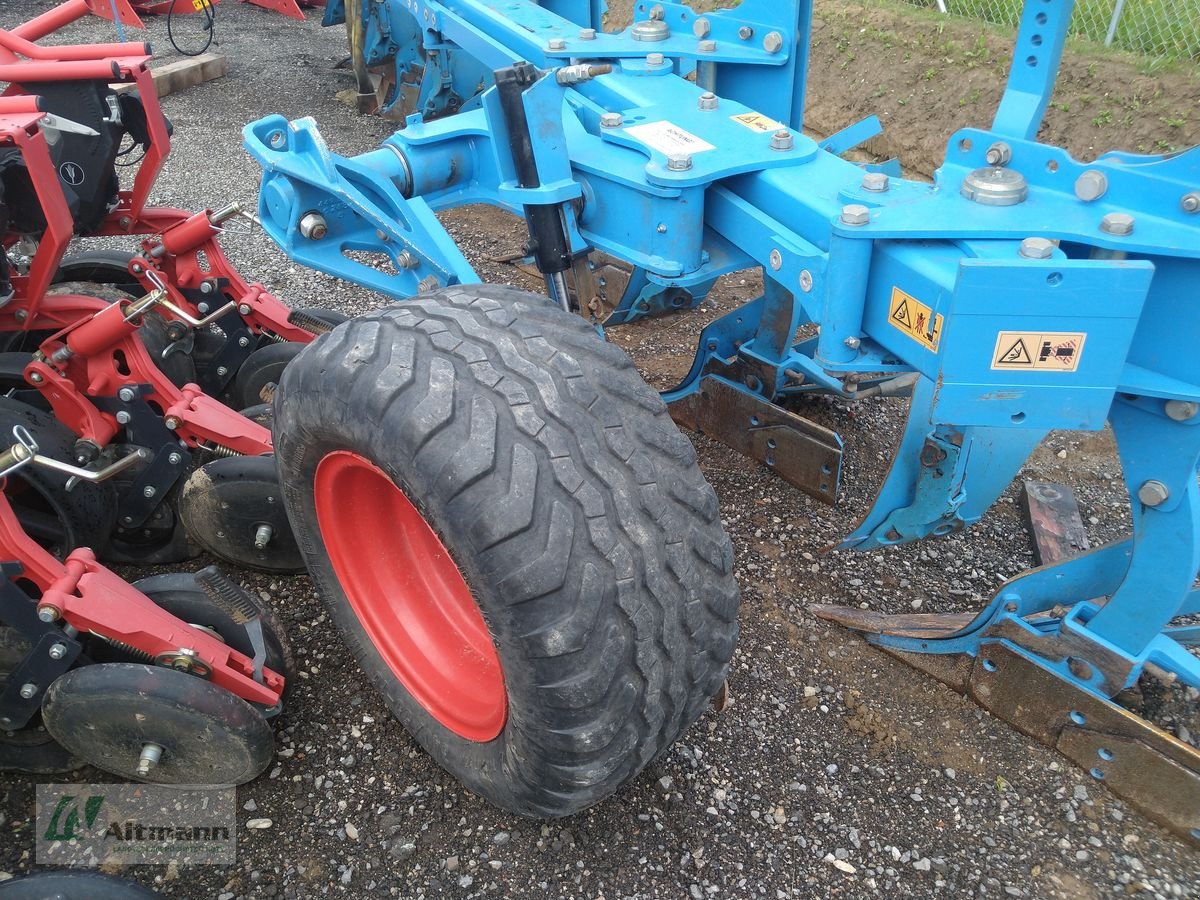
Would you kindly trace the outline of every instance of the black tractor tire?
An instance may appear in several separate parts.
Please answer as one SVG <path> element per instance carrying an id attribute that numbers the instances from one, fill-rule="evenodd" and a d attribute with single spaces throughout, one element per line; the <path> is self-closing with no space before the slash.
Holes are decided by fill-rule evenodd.
<path id="1" fill-rule="evenodd" d="M 115 525 L 117 507 L 116 496 L 111 484 L 82 482 L 67 490 L 68 475 L 33 465 L 26 465 L 8 477 L 4 490 L 17 517 L 28 534 L 60 560 L 79 547 L 90 547 L 99 554 L 107 543 Z M 73 462 L 76 436 L 46 412 L 6 397 L 0 397 L 0 447 L 6 449 L 14 443 L 13 427 L 19 425 L 26 429 L 38 445 L 40 454 L 66 462 Z"/>
<path id="2" fill-rule="evenodd" d="M 275 448 L 290 520 L 319 592 L 356 659 L 399 719 L 431 756 L 474 791 L 506 810 L 531 818 L 574 814 L 612 794 L 680 736 L 702 713 L 723 685 L 737 636 L 738 595 L 730 541 L 722 526 L 715 494 L 698 467 L 694 449 L 623 351 L 602 341 L 587 324 L 538 296 L 498 285 L 443 289 L 352 320 L 310 345 L 285 371 L 275 398 Z M 338 577 L 318 522 L 314 482 L 318 463 L 339 450 L 364 458 L 405 495 L 448 552 L 479 608 L 502 667 L 508 714 L 494 739 L 468 740 L 429 713 L 399 679 L 357 615 Z"/>
<path id="3" fill-rule="evenodd" d="M 64 258 L 55 277 L 55 283 L 76 282 L 89 282 L 112 286 L 131 298 L 143 295 L 145 291 L 139 281 L 127 270 L 135 255 L 125 251 L 106 249 L 79 252 Z"/>

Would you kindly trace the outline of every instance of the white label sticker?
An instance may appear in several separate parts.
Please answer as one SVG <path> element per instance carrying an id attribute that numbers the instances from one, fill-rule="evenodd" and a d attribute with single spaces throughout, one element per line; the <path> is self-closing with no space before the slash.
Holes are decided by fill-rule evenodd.
<path id="1" fill-rule="evenodd" d="M 1050 333 L 1003 331 L 998 334 L 991 366 L 992 370 L 1033 370 L 1067 372 L 1074 372 L 1078 369 L 1087 335 L 1083 333 Z"/>
<path id="2" fill-rule="evenodd" d="M 693 134 L 668 121 L 664 120 L 626 128 L 625 133 L 633 137 L 644 144 L 666 155 L 686 153 L 691 155 L 716 149 L 716 147 Z"/>

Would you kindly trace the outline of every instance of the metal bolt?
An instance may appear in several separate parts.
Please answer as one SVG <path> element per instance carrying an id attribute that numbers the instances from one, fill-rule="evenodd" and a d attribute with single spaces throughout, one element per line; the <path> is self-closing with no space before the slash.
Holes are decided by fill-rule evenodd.
<path id="1" fill-rule="evenodd" d="M 136 774 L 140 777 L 147 777 L 152 769 L 159 763 L 164 749 L 159 745 L 152 743 L 147 743 L 143 745 L 140 753 L 136 770 Z"/>
<path id="2" fill-rule="evenodd" d="M 178 428 L 180 424 L 180 420 L 176 417 L 172 416 L 168 416 L 164 421 L 165 426 L 170 430 L 174 430 Z"/>
<path id="3" fill-rule="evenodd" d="M 711 22 L 705 17 L 701 17 L 696 19 L 693 25 L 693 33 L 698 38 L 706 38 L 711 32 Z"/>
<path id="4" fill-rule="evenodd" d="M 698 101 L 698 107 L 702 110 L 713 110 L 718 108 L 719 102 L 717 97 L 714 93 L 706 92 L 701 95 Z"/>
<path id="5" fill-rule="evenodd" d="M 662 234 L 666 234 L 668 231 L 668 227 L 665 223 L 660 223 L 656 229 L 657 233 Z"/>
<path id="6" fill-rule="evenodd" d="M 22 685 L 19 691 L 21 698 L 27 700 L 36 695 L 38 689 L 36 684 L 30 682 Z"/>
<path id="7" fill-rule="evenodd" d="M 1171 419 L 1175 421 L 1186 421 L 1195 417 L 1200 410 L 1200 404 L 1194 401 L 1168 400 L 1164 405 L 1165 414 Z"/>
<path id="8" fill-rule="evenodd" d="M 799 285 L 802 291 L 806 293 L 811 292 L 813 285 L 813 277 L 810 271 L 806 269 L 801 271 L 799 278 Z"/>
<path id="9" fill-rule="evenodd" d="M 562 51 L 566 49 L 566 41 L 560 37 L 549 40 L 547 47 L 551 51 Z"/>
<path id="10" fill-rule="evenodd" d="M 578 37 L 580 40 L 587 41 L 595 40 L 597 34 L 595 28 L 584 28 L 580 30 Z"/>
<path id="11" fill-rule="evenodd" d="M 717 49 L 717 44 L 715 40 L 701 40 L 698 44 L 698 51 L 704 53 L 714 53 Z"/>
<path id="12" fill-rule="evenodd" d="M 245 348 L 249 346 L 250 342 L 249 338 L 245 336 L 239 337 L 238 343 L 239 347 Z"/>
<path id="13" fill-rule="evenodd" d="M 844 345 L 851 350 L 858 350 L 861 345 L 861 339 L 852 335 L 844 340 Z"/>
<path id="14" fill-rule="evenodd" d="M 692 157 L 688 154 L 670 154 L 667 160 L 667 169 L 673 171 L 686 171 L 692 169 Z"/>
<path id="15" fill-rule="evenodd" d="M 273 529 L 271 525 L 267 524 L 261 524 L 256 528 L 254 539 L 254 548 L 261 551 L 265 549 L 273 536 Z"/>
<path id="16" fill-rule="evenodd" d="M 396 261 L 399 268 L 406 269 L 411 269 L 416 268 L 419 264 L 419 260 L 410 252 L 406 250 L 399 254 Z"/>
<path id="17" fill-rule="evenodd" d="M 1011 161 L 1012 155 L 1011 147 L 1006 142 L 996 142 L 989 147 L 985 154 L 985 160 L 989 166 L 1002 166 Z"/>
<path id="18" fill-rule="evenodd" d="M 661 21 L 661 20 L 665 19 L 665 8 L 660 4 L 656 4 L 650 11 L 649 16 L 651 20 Z"/>
<path id="19" fill-rule="evenodd" d="M 29 375 L 29 381 L 35 384 L 39 384 L 43 382 L 43 377 L 40 373 L 34 372 Z"/>
<path id="20" fill-rule="evenodd" d="M 228 367 L 224 366 L 219 366 L 217 369 L 217 374 L 222 377 L 226 376 L 229 372 Z"/>
<path id="21" fill-rule="evenodd" d="M 744 25 L 739 28 L 738 33 L 739 38 L 743 40 L 748 40 L 753 37 L 754 31 L 752 27 Z"/>
<path id="22" fill-rule="evenodd" d="M 776 31 L 771 31 L 763 38 L 763 47 L 766 52 L 770 54 L 776 54 L 783 48 L 783 38 L 782 34 Z"/>
<path id="23" fill-rule="evenodd" d="M 1052 257 L 1055 246 L 1053 242 L 1047 239 L 1038 237 L 1031 237 L 1022 240 L 1019 249 L 1019 254 L 1023 257 L 1031 259 L 1048 259 Z"/>
<path id="24" fill-rule="evenodd" d="M 663 54 L 658 52 L 652 52 L 647 55 L 646 60 L 647 65 L 653 67 L 662 66 L 665 62 L 665 58 Z"/>
<path id="25" fill-rule="evenodd" d="M 440 287 L 440 283 L 436 276 L 431 275 L 421 280 L 418 285 L 418 293 L 430 292 L 436 290 Z"/>
<path id="26" fill-rule="evenodd" d="M 203 314 L 207 314 L 210 310 L 210 305 L 205 302 L 199 302 L 197 306 L 198 311 Z"/>
<path id="27" fill-rule="evenodd" d="M 126 387 L 122 387 L 118 392 L 119 399 L 124 402 L 130 402 L 134 400 L 136 396 L 135 392 L 132 388 Z"/>
<path id="28" fill-rule="evenodd" d="M 132 417 L 128 411 L 121 410 L 116 413 L 115 418 L 118 423 L 123 425 L 127 424 L 131 421 Z"/>
<path id="29" fill-rule="evenodd" d="M 793 149 L 794 145 L 794 140 L 790 131 L 786 129 L 779 129 L 772 136 L 770 146 L 772 150 L 781 151 L 789 151 Z"/>
<path id="30" fill-rule="evenodd" d="M 1074 187 L 1074 191 L 1077 198 L 1084 202 L 1091 202 L 1100 198 L 1107 192 L 1108 185 L 1107 178 L 1104 172 L 1097 170 L 1087 170 L 1077 178 Z"/>
<path id="31" fill-rule="evenodd" d="M 245 316 L 251 314 L 251 307 L 247 304 L 243 303 L 238 306 L 238 311 L 240 315 Z"/>
<path id="32" fill-rule="evenodd" d="M 327 222 L 321 214 L 314 212 L 310 212 L 303 215 L 299 222 L 299 229 L 301 236 L 307 239 L 316 241 L 325 238 L 328 232 Z"/>
<path id="33" fill-rule="evenodd" d="M 134 263 L 131 267 L 132 273 L 137 274 L 142 274 L 144 271 L 144 267 L 139 263 Z"/>
<path id="34" fill-rule="evenodd" d="M 1166 502 L 1170 496 L 1167 486 L 1158 480 L 1148 480 L 1141 485 L 1138 491 L 1138 499 L 1145 505 L 1149 507 L 1157 507 Z"/>
<path id="35" fill-rule="evenodd" d="M 620 113 L 608 112 L 601 115 L 600 120 L 600 125 L 605 128 L 613 128 L 620 127 L 623 123 L 623 117 Z"/>
<path id="36" fill-rule="evenodd" d="M 28 311 L 24 309 L 18 309 L 14 314 L 14 316 L 18 322 L 23 322 L 27 319 L 28 315 Z"/>
<path id="37" fill-rule="evenodd" d="M 1127 236 L 1133 232 L 1135 221 L 1134 217 L 1126 213 L 1115 212 L 1106 214 L 1101 220 L 1100 229 L 1105 232 L 1117 236 Z"/>
<path id="38" fill-rule="evenodd" d="M 143 488 L 143 496 L 147 498 L 151 498 L 155 496 L 157 492 L 155 487 L 152 485 L 148 485 Z"/>
<path id="39" fill-rule="evenodd" d="M 183 455 L 178 452 L 172 451 L 168 456 L 168 462 L 172 465 L 177 465 L 181 463 L 183 459 Z"/>
<path id="40" fill-rule="evenodd" d="M 769 262 L 770 266 L 773 270 L 778 271 L 782 268 L 783 261 L 781 253 L 778 249 L 772 249 L 769 255 Z"/>
<path id="41" fill-rule="evenodd" d="M 890 178 L 886 173 L 880 172 L 869 172 L 864 174 L 861 185 L 862 188 L 867 191 L 880 193 L 889 191 L 890 185 Z"/>
<path id="42" fill-rule="evenodd" d="M 51 605 L 40 606 L 37 614 L 39 620 L 45 623 L 54 623 L 60 618 L 61 612 L 58 608 Z"/>
<path id="43" fill-rule="evenodd" d="M 869 220 L 869 209 L 865 206 L 858 204 L 851 204 L 843 207 L 840 218 L 841 222 L 846 225 L 855 226 L 860 226 L 868 224 Z"/>
<path id="44" fill-rule="evenodd" d="M 54 643 L 48 650 L 48 654 L 52 660 L 61 660 L 66 656 L 68 647 L 62 643 Z"/>
<path id="45" fill-rule="evenodd" d="M 279 149 L 285 145 L 286 141 L 286 135 L 281 131 L 274 131 L 269 137 L 268 142 L 272 148 Z"/>
<path id="46" fill-rule="evenodd" d="M 1182 209 L 1187 213 L 1195 213 L 1200 212 L 1200 192 L 1191 192 L 1182 197 L 1180 203 Z"/>

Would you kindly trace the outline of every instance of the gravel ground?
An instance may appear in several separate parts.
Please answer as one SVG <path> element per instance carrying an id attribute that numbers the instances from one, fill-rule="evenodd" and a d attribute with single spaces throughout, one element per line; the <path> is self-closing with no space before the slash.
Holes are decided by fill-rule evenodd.
<path id="1" fill-rule="evenodd" d="M 846 485 L 838 507 L 821 506 L 722 446 L 698 437 L 701 463 L 722 499 L 743 589 L 742 637 L 729 683 L 735 702 L 725 713 L 708 715 L 620 795 L 575 818 L 543 824 L 512 818 L 467 793 L 417 748 L 366 684 L 323 613 L 307 579 L 234 573 L 278 609 L 288 625 L 302 671 L 289 708 L 279 720 L 277 766 L 239 792 L 239 862 L 232 868 L 130 868 L 125 873 L 171 896 L 197 898 L 348 896 L 770 897 L 1011 895 L 1021 897 L 1196 896 L 1200 889 L 1200 856 L 1137 814 L 1060 756 L 1030 741 L 956 694 L 809 615 L 808 604 L 834 602 L 887 611 L 961 611 L 977 608 L 1000 581 L 1030 566 L 1031 554 L 1011 489 L 981 526 L 943 541 L 863 555 L 820 552 L 853 525 L 882 477 L 904 415 L 904 404 L 885 401 L 848 406 L 816 401 L 805 412 L 840 429 L 847 439 Z M 230 76 L 164 101 L 177 129 L 174 152 L 156 199 L 189 208 L 254 198 L 258 172 L 240 148 L 241 125 L 262 114 L 314 115 L 336 152 L 372 150 L 391 128 L 383 121 L 357 118 L 332 96 L 352 82 L 337 66 L 345 36 L 228 1 L 220 7 L 219 40 L 230 61 Z M 1117 463 L 1106 435 L 1056 435 L 1032 457 L 1025 476 L 1075 484 L 1094 544 L 1121 533 L 1129 521 Z M 383 302 L 376 296 L 292 265 L 259 234 L 228 239 L 227 251 L 244 270 L 296 305 L 363 311 Z M 726 279 L 704 310 L 615 334 L 655 383 L 665 387 L 687 363 L 701 323 L 756 288 L 750 276 Z M 521 243 L 521 227 L 492 211 L 464 210 L 445 221 L 487 279 L 532 286 L 521 272 L 495 263 Z M 32 780 L 0 776 L 0 877 L 32 869 Z M 1197 732 L 1195 694 L 1167 697 L 1158 720 L 1182 736 Z M 49 6 L 48 2 L 5 0 L 0 25 L 10 26 Z M 75 41 L 111 35 L 112 25 L 91 22 L 69 33 Z M 166 48 L 163 22 L 151 22 L 151 41 Z M 271 827 L 251 830 L 245 823 L 265 817 Z M 107 780 L 86 769 L 77 778 Z"/>

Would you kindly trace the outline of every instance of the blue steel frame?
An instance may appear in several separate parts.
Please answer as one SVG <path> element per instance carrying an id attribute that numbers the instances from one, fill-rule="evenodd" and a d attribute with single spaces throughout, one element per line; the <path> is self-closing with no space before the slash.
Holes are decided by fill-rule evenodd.
<path id="1" fill-rule="evenodd" d="M 1080 689 L 1105 698 L 1134 683 L 1148 661 L 1200 688 L 1200 661 L 1185 649 L 1200 642 L 1200 629 L 1170 625 L 1178 616 L 1200 613 L 1200 489 L 1200 148 L 1166 157 L 1109 153 L 1088 164 L 1034 140 L 1053 86 L 1073 3 L 1027 0 L 1006 91 L 991 129 L 965 129 L 952 136 L 933 185 L 902 180 L 893 165 L 860 167 L 836 155 L 879 131 L 873 118 L 819 144 L 801 133 L 811 7 L 808 0 L 753 0 L 702 17 L 680 3 L 635 4 L 635 25 L 619 33 L 602 33 L 603 0 L 391 0 L 363 4 L 370 62 L 393 64 L 416 110 L 380 149 L 349 159 L 330 153 L 312 121 L 268 117 L 246 127 L 246 146 L 264 168 L 259 211 L 268 234 L 295 260 L 402 300 L 427 287 L 479 280 L 433 213 L 467 203 L 487 203 L 519 214 L 527 205 L 560 204 L 572 252 L 602 251 L 635 266 L 630 289 L 609 322 L 628 321 L 668 294 L 697 303 L 720 275 L 761 266 L 765 293 L 705 328 L 690 373 L 665 399 L 686 399 L 710 379 L 764 401 L 816 390 L 844 397 L 905 374 L 914 383 L 910 419 L 877 502 L 842 546 L 864 549 L 950 533 L 980 519 L 1050 429 L 1114 430 L 1132 505 L 1132 537 L 1010 580 L 970 626 L 941 638 L 875 634 L 875 642 L 911 652 L 979 655 L 998 641 Z M 541 185 L 521 188 L 491 72 L 523 61 L 545 73 L 523 96 Z M 1023 179 L 1028 195 L 1008 206 L 977 203 L 959 190 L 979 169 L 988 183 Z M 560 74 L 577 63 L 611 64 L 612 72 L 574 82 Z M 321 214 L 329 227 L 320 239 L 304 238 L 297 224 L 308 213 Z M 387 272 L 346 256 L 353 250 L 390 260 Z M 798 328 L 818 324 L 817 336 L 796 341 Z M 662 40 L 635 40 L 639 26 Z M 1037 253 L 1023 240 L 1046 238 Z M 344 14 L 333 1 L 326 22 Z"/>

